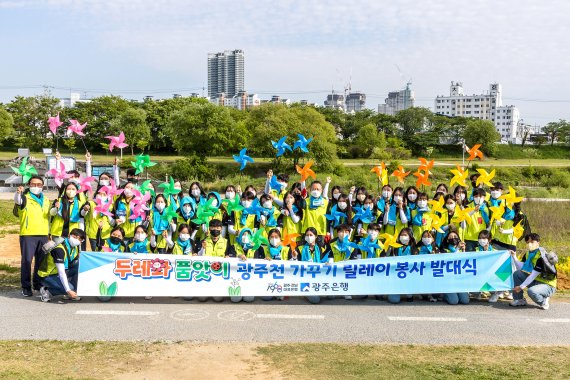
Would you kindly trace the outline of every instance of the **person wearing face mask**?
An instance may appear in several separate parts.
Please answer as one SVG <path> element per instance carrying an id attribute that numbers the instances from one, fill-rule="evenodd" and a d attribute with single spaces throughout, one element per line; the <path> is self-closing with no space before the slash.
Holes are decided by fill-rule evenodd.
<path id="1" fill-rule="evenodd" d="M 350 238 L 352 239 L 353 234 L 352 225 L 352 221 L 353 213 L 351 203 L 347 195 L 342 193 L 338 198 L 337 202 L 330 209 L 326 217 L 327 218 L 328 230 L 331 236 L 336 237 L 336 229 L 339 225 L 344 224 L 348 225 L 351 229 Z"/>
<path id="2" fill-rule="evenodd" d="M 328 198 L 326 194 L 328 193 L 328 188 L 331 181 L 329 176 L 323 192 L 322 183 L 319 181 L 313 181 L 310 187 L 310 195 L 307 200 L 304 211 L 303 230 L 307 230 L 309 227 L 313 227 L 317 232 L 318 238 L 322 243 L 327 232 L 327 225 L 326 212 L 328 205 Z"/>
<path id="3" fill-rule="evenodd" d="M 174 190 L 179 192 L 176 194 L 170 194 L 169 196 L 168 203 L 174 207 L 176 211 L 178 211 L 180 206 L 180 201 L 183 196 L 182 193 L 182 186 L 180 181 L 175 179 L 174 184 Z"/>
<path id="4" fill-rule="evenodd" d="M 431 231 L 432 219 L 429 207 L 428 206 L 428 199 L 426 193 L 419 193 L 417 202 L 415 215 L 412 219 L 412 228 L 414 235 L 414 239 L 419 242 L 421 240 L 422 234 L 426 231 Z"/>
<path id="5" fill-rule="evenodd" d="M 23 186 L 19 186 L 14 196 L 14 212 L 18 216 L 20 224 L 19 235 L 19 241 L 21 253 L 21 278 L 22 296 L 29 297 L 33 295 L 32 289 L 36 290 L 40 289 L 41 280 L 38 274 L 39 261 L 42 256 L 42 246 L 48 242 L 50 202 L 43 193 L 43 188 L 44 182 L 42 177 L 35 175 L 29 179 L 27 190 Z M 35 259 L 35 264 L 32 272 L 32 260 Z M 33 272 L 33 285 L 32 282 L 32 274 Z"/>
<path id="6" fill-rule="evenodd" d="M 67 236 L 71 230 L 75 228 L 84 229 L 81 213 L 81 206 L 78 194 L 79 187 L 75 183 L 71 182 L 65 186 L 64 194 L 57 200 L 53 204 L 53 206 L 50 211 L 52 218 L 50 231 L 53 239 L 57 243 Z"/>
<path id="7" fill-rule="evenodd" d="M 269 245 L 267 246 L 262 246 L 266 260 L 296 260 L 296 252 L 294 252 L 287 246 L 283 246 L 282 244 L 280 231 L 277 229 L 273 229 L 269 231 L 268 237 Z"/>
<path id="8" fill-rule="evenodd" d="M 368 195 L 368 193 L 365 187 L 360 187 L 356 190 L 355 189 L 354 185 L 351 189 L 351 194 L 350 192 L 349 197 L 352 203 L 352 208 L 359 207 L 363 207 L 366 199 Z M 356 191 L 356 196 L 354 196 L 354 191 Z"/>
<path id="9" fill-rule="evenodd" d="M 499 229 L 503 229 L 503 225 L 509 220 L 513 220 L 515 214 L 513 210 L 507 206 L 506 201 L 500 198 L 503 194 L 503 186 L 501 182 L 495 182 L 491 188 L 490 197 L 488 201 L 489 211 L 489 219 L 495 219 L 493 223 L 490 226 L 490 231 L 493 237 L 496 237 L 499 233 Z M 504 211 L 502 215 L 494 216 L 494 214 L 490 207 L 499 207 L 504 205 Z"/>
<path id="10" fill-rule="evenodd" d="M 413 236 L 413 231 L 409 228 L 405 228 L 401 230 L 397 242 L 403 246 L 396 248 L 390 247 L 386 253 L 386 256 L 391 257 L 395 257 L 415 255 L 417 254 L 416 244 L 415 240 Z M 395 294 L 387 295 L 387 301 L 393 304 L 399 304 L 404 296 L 408 302 L 413 302 L 413 295 L 410 294 L 406 295 Z"/>
<path id="11" fill-rule="evenodd" d="M 544 248 L 540 246 L 540 236 L 535 233 L 531 233 L 526 238 L 527 247 L 528 251 L 523 255 L 520 262 L 515 251 L 510 251 L 517 270 L 513 274 L 514 285 L 513 292 L 514 299 L 509 305 L 515 307 L 526 306 L 527 302 L 524 296 L 524 289 L 527 289 L 528 296 L 543 310 L 548 310 L 550 306 L 549 302 L 552 295 L 556 292 L 557 282 L 557 271 L 556 264 L 558 260 L 556 254 L 552 252 L 547 252 Z"/>
<path id="12" fill-rule="evenodd" d="M 531 232 L 530 224 L 527 217 L 521 210 L 521 202 L 513 204 L 513 218 L 504 218 L 504 223 L 502 223 L 493 236 L 492 244 L 495 249 L 499 250 L 503 250 L 503 249 L 516 251 L 516 248 L 518 240 L 514 235 L 514 227 L 520 225 L 524 231 L 522 236 L 528 236 Z"/>
<path id="13" fill-rule="evenodd" d="M 422 233 L 421 237 L 421 241 L 417 245 L 419 255 L 428 254 L 436 254 L 440 252 L 437 246 L 436 246 L 434 237 L 431 232 L 426 230 Z M 430 302 L 437 302 L 437 298 L 431 294 L 427 294 L 422 297 Z"/>
<path id="14" fill-rule="evenodd" d="M 206 204 L 210 204 L 211 209 L 215 210 L 213 216 L 205 218 L 205 222 L 200 224 L 192 223 L 192 227 L 194 231 L 192 235 L 192 239 L 196 241 L 200 241 L 204 239 L 208 232 L 208 225 L 212 220 L 216 220 L 223 221 L 223 212 L 221 207 L 222 203 L 222 198 L 218 192 L 209 192 L 206 197 L 202 204 L 202 207 L 206 205 Z"/>
<path id="15" fill-rule="evenodd" d="M 419 192 L 417 188 L 415 186 L 411 186 L 409 187 L 408 187 L 404 194 L 408 208 L 410 209 L 410 217 L 412 218 L 416 215 L 417 211 L 417 200 Z M 410 218 L 409 227 L 411 224 L 411 220 Z"/>
<path id="16" fill-rule="evenodd" d="M 340 196 L 343 194 L 341 186 L 336 185 L 332 187 L 331 192 L 332 196 L 329 200 L 329 204 L 328 206 L 327 213 L 330 213 L 332 206 L 336 205 Z"/>
<path id="17" fill-rule="evenodd" d="M 442 244 L 444 252 L 448 253 L 452 253 L 465 252 L 465 243 L 460 240 L 457 230 L 454 225 L 451 225 L 445 238 Z M 463 292 L 461 293 L 447 293 L 443 294 L 443 300 L 451 305 L 464 304 L 469 304 L 469 292 Z"/>
<path id="18" fill-rule="evenodd" d="M 255 229 L 256 215 L 255 210 L 253 206 L 255 198 L 254 194 L 250 191 L 245 191 L 241 197 L 241 205 L 244 209 L 233 211 L 231 214 L 228 223 L 228 232 L 230 245 L 234 245 L 239 232 L 244 228 L 248 228 L 251 230 Z"/>
<path id="19" fill-rule="evenodd" d="M 442 183 L 441 183 L 439 184 L 438 184 L 436 189 L 436 193 L 438 193 L 438 192 L 443 194 L 443 196 L 446 196 L 448 194 L 449 190 L 446 184 Z"/>
<path id="20" fill-rule="evenodd" d="M 356 212 L 353 217 L 353 221 L 356 225 L 355 231 L 355 235 L 353 239 L 356 244 L 358 242 L 366 236 L 366 232 L 370 223 L 376 223 L 380 219 L 378 210 L 375 207 L 374 203 L 374 198 L 372 195 L 368 195 L 366 199 L 362 208 L 355 208 Z"/>
<path id="21" fill-rule="evenodd" d="M 328 258 L 333 258 L 334 262 L 338 262 L 357 259 L 357 250 L 355 250 L 353 246 L 350 245 L 350 238 L 351 228 L 345 224 L 341 224 L 336 227 L 336 235 L 337 237 L 330 241 L 330 242 L 326 248 L 326 251 L 324 255 L 330 257 Z"/>
<path id="22" fill-rule="evenodd" d="M 392 202 L 388 203 L 386 211 L 383 214 L 383 232 L 392 235 L 399 235 L 400 231 L 408 226 L 408 223 L 411 218 L 410 210 L 406 203 L 402 187 L 397 187 L 393 192 Z"/>
<path id="23" fill-rule="evenodd" d="M 174 255 L 193 255 L 195 250 L 193 242 L 191 238 L 190 231 L 190 227 L 187 223 L 182 223 L 178 226 L 177 235 L 173 241 L 172 237 L 167 238 L 167 242 L 168 248 L 170 253 Z"/>
<path id="24" fill-rule="evenodd" d="M 487 229 L 489 224 L 489 219 L 488 208 L 485 201 L 485 190 L 481 188 L 474 189 L 473 202 L 469 204 L 469 208 L 474 208 L 469 214 L 472 223 L 467 223 L 467 225 L 464 234 L 464 240 L 466 244 L 466 249 L 470 252 L 476 250 L 478 237 L 480 232 Z"/>
<path id="25" fill-rule="evenodd" d="M 264 250 L 261 246 L 256 250 L 254 250 L 252 241 L 253 231 L 248 228 L 243 228 L 240 232 L 236 240 L 236 244 L 230 247 L 229 256 L 231 257 L 235 257 L 242 261 L 246 261 L 248 259 L 265 259 L 265 254 Z M 232 296 L 230 298 L 231 302 L 237 303 L 242 301 L 247 302 L 254 302 L 254 296 Z"/>
<path id="26" fill-rule="evenodd" d="M 492 236 L 488 230 L 482 230 L 478 235 L 477 245 L 475 249 L 476 252 L 490 252 L 494 251 L 494 250 L 491 244 L 491 240 Z M 481 292 L 477 294 L 477 300 L 482 301 L 485 295 L 489 295 L 489 303 L 495 303 L 498 301 L 499 297 L 502 292 L 493 292 L 487 293 Z"/>
<path id="27" fill-rule="evenodd" d="M 150 222 L 149 227 L 151 234 L 150 241 L 152 246 L 156 247 L 157 253 L 165 254 L 168 247 L 168 240 L 172 240 L 172 233 L 177 229 L 173 219 L 170 222 L 164 217 L 166 208 L 168 207 L 168 202 L 163 194 L 158 194 L 155 199 L 153 208 L 150 212 L 149 219 Z"/>
<path id="28" fill-rule="evenodd" d="M 139 181 L 139 176 L 140 175 L 136 174 L 136 169 L 132 168 L 128 168 L 126 172 L 127 183 L 131 183 L 135 185 L 137 185 Z"/>
<path id="29" fill-rule="evenodd" d="M 359 242 L 360 244 L 365 246 L 370 245 L 380 245 L 378 240 L 381 233 L 382 228 L 379 224 L 375 223 L 370 223 L 367 228 L 367 237 Z M 366 249 L 359 249 L 357 253 L 357 259 L 369 259 L 382 257 L 384 256 L 384 252 L 382 248 L 370 247 Z"/>
<path id="30" fill-rule="evenodd" d="M 438 192 L 434 197 L 434 201 L 439 201 L 443 197 L 444 206 L 445 212 L 440 215 L 438 214 L 444 221 L 441 227 L 443 232 L 435 231 L 435 241 L 436 245 L 440 250 L 444 250 L 443 241 L 447 235 L 450 227 L 456 225 L 460 225 L 461 231 L 465 227 L 465 223 L 459 223 L 458 218 L 456 214 L 456 209 L 457 205 L 452 194 L 443 195 L 442 193 Z"/>
<path id="31" fill-rule="evenodd" d="M 466 188 L 465 188 L 461 186 L 456 186 L 453 193 L 453 197 L 458 207 L 461 207 L 461 209 L 467 208 L 468 204 Z"/>
<path id="32" fill-rule="evenodd" d="M 267 178 L 264 189 L 264 194 L 270 194 L 273 198 L 273 200 L 278 206 L 282 206 L 282 202 L 284 197 L 288 190 L 288 186 L 289 176 L 286 174 L 279 174 L 276 176 L 273 175 L 273 171 L 269 170 L 267 173 Z"/>
<path id="33" fill-rule="evenodd" d="M 196 209 L 196 205 L 191 197 L 185 196 L 180 201 L 180 207 L 178 211 L 178 215 L 179 215 L 177 219 L 186 224 L 190 225 L 192 218 L 193 220 L 195 215 Z"/>
<path id="34" fill-rule="evenodd" d="M 302 224 L 304 204 L 306 202 L 298 195 L 296 196 L 292 193 L 288 192 L 283 199 L 283 205 L 281 209 L 280 214 L 277 219 L 277 226 L 283 231 L 283 235 L 296 234 L 299 235 L 294 238 L 295 242 L 299 240 L 302 233 Z"/>
<path id="35" fill-rule="evenodd" d="M 193 199 L 197 206 L 198 205 L 199 205 L 206 200 L 205 197 L 205 193 L 202 186 L 199 182 L 192 182 L 189 188 L 189 196 Z"/>
<path id="36" fill-rule="evenodd" d="M 274 207 L 273 202 L 271 195 L 267 194 L 263 194 L 260 199 L 259 218 L 256 218 L 255 229 L 262 229 L 264 237 L 267 237 L 269 231 L 277 227 L 277 219 L 279 215 L 279 211 Z"/>
<path id="37" fill-rule="evenodd" d="M 132 253 L 136 253 L 147 254 L 154 253 L 154 250 L 151 245 L 146 228 L 142 225 L 140 225 L 135 228 L 135 233 L 134 238 L 132 243 L 128 245 L 128 252 Z"/>
<path id="38" fill-rule="evenodd" d="M 98 251 L 105 252 L 126 252 L 128 244 L 124 240 L 124 235 L 125 233 L 122 227 L 116 225 L 111 231 L 110 235 L 108 239 L 103 239 L 98 233 L 97 240 L 97 245 Z"/>
<path id="39" fill-rule="evenodd" d="M 388 184 L 383 186 L 381 193 L 381 195 L 378 200 L 376 204 L 377 208 L 381 215 L 383 221 L 383 214 L 385 213 L 387 206 L 389 206 L 392 201 L 392 197 L 393 191 L 392 187 Z"/>
<path id="40" fill-rule="evenodd" d="M 227 239 L 221 236 L 222 228 L 222 223 L 218 220 L 215 219 L 210 222 L 208 235 L 200 244 L 200 249 L 197 254 L 203 256 L 224 257 L 230 257 L 230 245 Z"/>
<path id="41" fill-rule="evenodd" d="M 114 204 L 115 212 L 115 223 L 123 228 L 125 243 L 130 244 L 134 237 L 134 230 L 139 224 L 143 224 L 143 217 L 140 216 L 134 219 L 131 218 L 131 207 L 133 206 L 132 201 L 134 198 L 134 183 L 129 182 L 124 185 L 122 194 L 117 199 Z"/>
<path id="42" fill-rule="evenodd" d="M 298 253 L 297 257 L 300 261 L 318 263 L 330 263 L 334 261 L 334 258 L 330 257 L 328 252 L 326 252 L 326 248 L 322 244 L 319 244 L 317 231 L 314 227 L 310 227 L 305 230 L 303 241 L 302 239 L 301 244 L 297 247 Z M 321 296 L 308 296 L 307 299 L 310 304 L 318 304 L 321 300 Z"/>
<path id="43" fill-rule="evenodd" d="M 228 204 L 223 201 L 220 207 L 222 214 L 222 236 L 227 238 L 228 234 L 228 226 L 231 216 L 228 212 Z M 231 201 L 235 201 L 236 196 L 238 196 L 236 187 L 232 185 L 227 185 L 224 191 L 225 200 Z"/>
<path id="44" fill-rule="evenodd" d="M 97 248 L 96 246 L 98 230 L 101 229 L 101 237 L 105 239 L 109 238 L 112 227 L 115 225 L 115 221 L 112 215 L 114 207 L 112 201 L 108 196 L 104 188 L 99 188 L 94 198 L 103 204 L 108 204 L 111 215 L 105 215 L 100 212 L 95 210 L 97 204 L 94 200 L 90 200 L 81 208 L 81 214 L 84 218 L 85 222 L 87 239 L 89 240 L 91 250 L 96 252 Z"/>
<path id="45" fill-rule="evenodd" d="M 86 236 L 83 230 L 75 228 L 70 231 L 69 235 L 65 238 L 45 256 L 40 264 L 38 273 L 42 281 L 42 286 L 40 289 L 41 300 L 44 302 L 50 302 L 54 296 L 65 295 L 71 299 L 76 301 L 80 300 L 75 291 L 77 287 L 78 267 L 78 262 L 81 243 L 85 240 Z"/>
<path id="46" fill-rule="evenodd" d="M 96 194 L 102 186 L 109 186 L 111 178 L 113 178 L 116 184 L 120 184 L 119 169 L 117 163 L 117 158 L 115 157 L 113 168 L 113 176 L 108 172 L 106 171 L 100 174 L 97 183 L 97 188 L 95 192 Z M 85 156 L 86 162 L 86 177 L 92 177 L 92 156 L 88 151 Z"/>

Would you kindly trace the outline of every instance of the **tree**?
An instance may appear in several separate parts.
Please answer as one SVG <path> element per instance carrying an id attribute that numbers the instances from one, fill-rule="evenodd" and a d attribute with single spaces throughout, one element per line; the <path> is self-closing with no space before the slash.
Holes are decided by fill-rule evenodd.
<path id="1" fill-rule="evenodd" d="M 397 121 L 400 127 L 399 136 L 404 142 L 407 148 L 411 149 L 416 154 L 428 147 L 438 143 L 437 137 L 430 133 L 432 122 L 432 113 L 429 109 L 420 107 L 412 107 L 398 112 L 396 116 Z"/>
<path id="2" fill-rule="evenodd" d="M 492 121 L 488 120 L 469 119 L 463 135 L 465 140 L 465 144 L 471 147 L 476 144 L 482 144 L 481 151 L 487 155 L 492 156 L 495 152 L 497 148 L 496 144 L 500 139 L 501 137 Z"/>
<path id="3" fill-rule="evenodd" d="M 146 113 L 144 110 L 136 108 L 127 108 L 118 118 L 114 119 L 110 123 L 110 128 L 115 134 L 120 133 L 120 131 L 124 132 L 125 137 L 125 141 L 130 147 L 132 156 L 134 154 L 134 148 L 136 147 L 143 150 L 148 144 L 151 137 L 150 129 L 146 121 Z"/>
<path id="4" fill-rule="evenodd" d="M 547 134 L 549 138 L 551 145 L 555 145 L 554 144 L 564 130 L 564 128 L 567 124 L 565 120 L 560 119 L 558 122 L 551 122 L 546 125 L 543 129 L 543 133 Z"/>
<path id="5" fill-rule="evenodd" d="M 530 126 L 526 125 L 525 124 L 522 128 L 521 133 L 521 146 L 523 149 L 525 145 L 529 138 L 530 134 Z"/>
<path id="6" fill-rule="evenodd" d="M 373 152 L 376 148 L 382 150 L 386 148 L 387 146 L 385 134 L 382 132 L 379 133 L 376 126 L 373 124 L 368 124 L 360 129 L 356 138 L 354 141 L 358 152 L 360 153 L 360 157 L 368 158 Z"/>
<path id="7" fill-rule="evenodd" d="M 14 121 L 12 115 L 7 111 L 0 105 L 0 145 L 5 138 L 9 136 L 13 133 L 13 129 Z"/>

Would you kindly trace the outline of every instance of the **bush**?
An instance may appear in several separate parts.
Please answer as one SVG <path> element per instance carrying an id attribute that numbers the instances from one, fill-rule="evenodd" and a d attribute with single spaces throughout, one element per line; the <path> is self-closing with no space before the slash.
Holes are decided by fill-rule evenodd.
<path id="1" fill-rule="evenodd" d="M 561 187 L 566 189 L 570 187 L 570 173 L 563 171 L 559 170 L 555 170 L 553 174 L 544 178 L 542 182 L 543 182 L 544 186 L 553 187 Z"/>

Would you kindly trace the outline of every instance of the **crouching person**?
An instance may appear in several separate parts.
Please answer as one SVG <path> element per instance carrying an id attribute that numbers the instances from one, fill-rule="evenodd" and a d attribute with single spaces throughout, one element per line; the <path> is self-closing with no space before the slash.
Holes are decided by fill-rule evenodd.
<path id="1" fill-rule="evenodd" d="M 549 301 L 551 296 L 555 293 L 557 284 L 557 274 L 556 265 L 558 258 L 554 252 L 547 253 L 545 249 L 540 246 L 540 237 L 537 233 L 532 233 L 526 238 L 528 251 L 523 257 L 522 261 L 518 260 L 514 251 L 510 251 L 517 269 L 513 274 L 514 286 L 513 291 L 513 300 L 509 306 L 526 306 L 527 302 L 524 296 L 523 291 L 526 287 L 528 295 L 541 309 L 545 310 L 549 309 Z"/>
<path id="2" fill-rule="evenodd" d="M 41 300 L 48 303 L 54 296 L 62 295 L 68 299 L 77 300 L 81 299 L 76 294 L 78 271 L 78 266 L 80 246 L 85 240 L 86 236 L 83 230 L 76 228 L 70 231 L 69 237 L 66 237 L 43 258 L 38 273 L 42 280 L 42 286 L 40 290 Z"/>

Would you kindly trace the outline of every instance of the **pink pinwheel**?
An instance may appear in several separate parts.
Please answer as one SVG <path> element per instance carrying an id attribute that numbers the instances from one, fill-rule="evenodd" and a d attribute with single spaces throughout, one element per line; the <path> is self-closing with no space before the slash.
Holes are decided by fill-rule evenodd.
<path id="1" fill-rule="evenodd" d="M 145 216 L 145 212 L 144 208 L 142 204 L 136 204 L 135 206 L 131 208 L 131 214 L 129 218 L 130 220 L 134 220 L 139 218 L 140 217 L 144 218 Z"/>
<path id="2" fill-rule="evenodd" d="M 96 205 L 94 209 L 95 212 L 99 212 L 101 214 L 112 218 L 113 216 L 109 209 L 112 203 L 113 202 L 105 202 L 101 199 L 96 197 L 95 201 Z"/>
<path id="3" fill-rule="evenodd" d="M 91 184 L 91 182 L 95 181 L 95 177 L 91 176 L 89 177 L 81 177 L 80 180 L 80 187 L 79 192 L 84 192 L 88 191 L 91 194 L 93 194 L 93 190 Z"/>
<path id="4" fill-rule="evenodd" d="M 50 169 L 50 170 L 46 172 L 47 175 L 53 177 L 55 182 L 58 187 L 62 186 L 64 180 L 73 176 L 71 175 L 66 172 L 64 163 L 60 161 L 59 165 L 59 169 L 57 168 Z"/>
<path id="5" fill-rule="evenodd" d="M 84 132 L 83 134 L 83 129 L 86 127 L 87 123 L 81 124 L 76 120 L 73 119 L 69 121 L 71 123 L 67 130 L 67 135 L 70 137 L 74 133 L 80 136 L 85 136 Z"/>
<path id="6" fill-rule="evenodd" d="M 117 189 L 116 185 L 114 180 L 110 179 L 110 185 L 106 186 L 102 186 L 101 190 L 102 189 L 104 189 L 105 193 L 109 195 L 108 196 L 112 198 L 113 197 L 119 195 L 123 193 L 124 189 Z"/>
<path id="7" fill-rule="evenodd" d="M 61 122 L 59 116 L 59 112 L 56 117 L 50 117 L 48 118 L 49 128 L 51 132 L 55 135 L 57 131 L 57 128 L 64 124 Z"/>
<path id="8" fill-rule="evenodd" d="M 112 152 L 115 146 L 116 148 L 122 149 L 128 146 L 128 144 L 124 143 L 125 139 L 124 133 L 120 132 L 119 136 L 108 136 L 104 137 L 110 139 L 109 148 L 110 151 Z"/>

